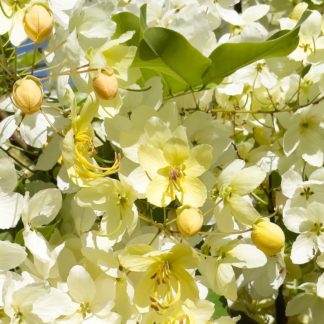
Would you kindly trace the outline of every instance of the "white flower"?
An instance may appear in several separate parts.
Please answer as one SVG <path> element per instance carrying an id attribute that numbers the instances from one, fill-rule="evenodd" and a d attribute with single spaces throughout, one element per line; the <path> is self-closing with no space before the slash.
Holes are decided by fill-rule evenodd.
<path id="1" fill-rule="evenodd" d="M 300 314 L 305 316 L 308 323 L 321 323 L 324 316 L 324 273 L 318 278 L 317 283 L 308 282 L 297 287 L 305 292 L 296 295 L 292 300 L 288 302 L 286 309 L 286 316 L 292 316 Z"/>
<path id="2" fill-rule="evenodd" d="M 0 144 L 5 143 L 18 128 L 23 140 L 29 145 L 36 148 L 42 148 L 46 143 L 49 134 L 53 135 L 53 125 L 56 130 L 61 131 L 66 126 L 67 120 L 55 109 L 50 107 L 42 108 L 40 111 L 30 114 L 24 116 L 21 111 L 14 106 L 9 97 L 2 101 L 5 106 L 0 108 L 10 112 L 14 112 L 14 115 L 11 115 L 2 120 L 0 124 Z"/>
<path id="3" fill-rule="evenodd" d="M 71 269 L 67 278 L 68 291 L 74 302 L 78 304 L 74 314 L 65 319 L 72 322 L 78 320 L 87 323 L 92 318 L 93 323 L 96 323 L 95 318 L 96 320 L 105 319 L 111 323 L 119 323 L 120 319 L 118 315 L 110 312 L 114 305 L 115 287 L 115 281 L 107 276 L 99 276 L 94 280 L 85 268 L 80 265 L 74 265 Z"/>
<path id="4" fill-rule="evenodd" d="M 305 108 L 300 109 L 289 119 L 286 132 L 283 138 L 283 148 L 286 155 L 289 156 L 295 151 L 310 165 L 319 167 L 323 165 L 324 157 L 323 151 L 324 149 L 323 141 L 324 135 L 323 123 L 324 109 L 324 105 L 321 103 L 317 105 L 311 105 Z"/>
<path id="5" fill-rule="evenodd" d="M 23 196 L 19 193 L 12 192 L 14 191 L 18 183 L 17 175 L 14 164 L 10 158 L 4 153 L 0 150 L 0 213 L 2 216 L 0 219 L 0 229 L 5 229 L 12 228 L 16 226 L 20 218 L 23 207 Z"/>
<path id="6" fill-rule="evenodd" d="M 33 323 L 38 324 L 52 322 L 60 316 L 71 314 L 74 309 L 74 305 L 68 295 L 61 291 L 55 288 L 50 288 L 41 282 L 36 282 L 28 276 L 21 276 L 12 272 L 8 272 L 3 287 L 3 294 L 4 312 L 12 319 L 13 323 L 17 323 L 28 324 Z"/>
<path id="7" fill-rule="evenodd" d="M 204 282 L 214 291 L 218 294 L 222 295 L 231 300 L 236 300 L 237 296 L 237 286 L 235 273 L 233 267 L 242 268 L 256 268 L 264 266 L 266 264 L 267 260 L 266 256 L 258 249 L 254 245 L 245 243 L 244 241 L 236 240 L 229 236 L 213 235 L 208 238 L 201 250 L 206 251 L 207 257 L 201 257 L 200 262 L 198 267 L 203 277 Z"/>
<path id="8" fill-rule="evenodd" d="M 255 166 L 244 168 L 245 164 L 244 160 L 235 160 L 224 169 L 219 176 L 214 190 L 217 196 L 222 199 L 222 203 L 216 207 L 215 212 L 216 222 L 219 229 L 223 231 L 232 231 L 234 228 L 233 216 L 238 222 L 251 226 L 259 215 L 251 203 L 246 199 L 247 195 L 257 188 L 264 179 L 266 174 L 259 168 Z"/>
<path id="9" fill-rule="evenodd" d="M 309 176 L 307 181 L 303 181 L 301 174 L 291 169 L 286 172 L 282 175 L 282 179 L 281 183 L 282 193 L 288 198 L 289 198 L 284 208 L 284 212 L 291 207 L 305 207 L 310 203 L 314 201 L 320 202 L 324 203 L 324 168 L 320 168 L 312 172 Z"/>
<path id="10" fill-rule="evenodd" d="M 295 264 L 301 264 L 306 263 L 313 259 L 317 251 L 324 252 L 324 204 L 313 202 L 306 207 L 308 208 L 295 207 L 288 209 L 285 213 L 283 220 L 286 227 L 291 231 L 299 234 L 292 246 L 291 259 Z"/>

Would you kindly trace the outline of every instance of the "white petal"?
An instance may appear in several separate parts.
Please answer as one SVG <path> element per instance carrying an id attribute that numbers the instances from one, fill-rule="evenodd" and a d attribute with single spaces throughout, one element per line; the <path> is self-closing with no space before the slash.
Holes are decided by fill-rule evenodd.
<path id="1" fill-rule="evenodd" d="M 6 33 L 10 30 L 10 26 L 11 24 L 10 19 L 8 19 L 3 13 L 1 9 L 0 12 L 0 35 L 2 35 Z M 6 13 L 7 13 L 7 11 L 8 5 L 7 7 L 5 3 L 3 3 L 3 6 Z"/>
<path id="2" fill-rule="evenodd" d="M 106 7 L 104 9 L 102 4 L 98 5 L 91 6 L 87 8 L 81 12 L 79 24 L 78 29 L 78 33 L 90 39 L 99 38 L 110 38 L 115 30 L 115 23 L 111 20 L 106 17 L 110 14 Z"/>
<path id="3" fill-rule="evenodd" d="M 239 159 L 235 160 L 226 167 L 221 173 L 218 179 L 218 181 L 220 184 L 221 185 L 226 186 L 230 184 L 231 182 L 235 177 L 240 170 L 244 168 L 245 162 L 242 160 L 237 160 Z"/>
<path id="4" fill-rule="evenodd" d="M 63 139 L 58 135 L 54 135 L 52 139 L 49 142 L 49 143 L 44 149 L 39 157 L 37 161 L 36 168 L 38 170 L 46 171 L 52 169 L 59 159 L 62 153 L 61 152 L 61 147 Z"/>
<path id="5" fill-rule="evenodd" d="M 284 214 L 283 221 L 286 227 L 291 231 L 295 233 L 299 233 L 309 231 L 313 225 L 313 222 L 310 222 L 308 218 L 306 209 L 299 207 L 294 207 L 296 208 L 291 208 L 287 210 Z"/>
<path id="6" fill-rule="evenodd" d="M 67 283 L 69 290 L 70 294 L 76 302 L 83 303 L 87 302 L 91 302 L 94 298 L 96 292 L 96 288 L 95 284 L 93 280 L 87 271 L 81 265 L 75 265 L 70 271 L 67 279 Z"/>
<path id="7" fill-rule="evenodd" d="M 227 202 L 230 209 L 234 217 L 240 222 L 247 225 L 252 225 L 259 216 L 259 214 L 252 204 L 242 197 L 236 194 L 232 194 L 230 199 Z"/>
<path id="8" fill-rule="evenodd" d="M 312 303 L 313 302 L 311 298 L 314 297 L 308 294 L 299 294 L 290 301 L 288 303 L 286 309 L 286 316 L 291 316 L 298 315 L 302 313 L 308 309 Z"/>
<path id="9" fill-rule="evenodd" d="M 20 132 L 22 137 L 28 145 L 32 146 L 36 148 L 41 148 L 46 143 L 47 137 L 47 133 L 48 123 L 44 117 L 39 111 L 35 113 L 30 115 L 26 115 L 23 120 L 20 126 Z"/>
<path id="10" fill-rule="evenodd" d="M 32 308 L 33 313 L 37 314 L 42 320 L 47 323 L 55 321 L 58 317 L 74 313 L 79 305 L 73 303 L 70 297 L 65 293 L 55 288 L 51 288 L 49 293 L 43 296 L 33 303 Z"/>
<path id="11" fill-rule="evenodd" d="M 20 115 L 17 119 L 15 115 L 12 115 L 7 117 L 0 122 L 0 145 L 1 145 L 7 141 L 13 134 L 17 128 L 20 121 Z"/>
<path id="12" fill-rule="evenodd" d="M 29 201 L 27 211 L 24 211 L 23 216 L 23 220 L 28 222 L 32 227 L 36 228 L 48 224 L 55 218 L 62 206 L 62 196 L 59 190 L 54 188 L 49 189 L 41 190 L 32 197 Z"/>
<path id="13" fill-rule="evenodd" d="M 266 175 L 267 174 L 258 167 L 254 166 L 246 168 L 245 168 L 240 171 L 236 174 L 236 177 L 232 180 L 231 185 L 233 192 L 237 193 L 237 194 L 242 196 L 247 194 L 254 190 L 254 189 L 260 185 L 260 184 L 264 179 Z"/>
<path id="14" fill-rule="evenodd" d="M 314 234 L 310 233 L 311 234 L 303 234 L 299 235 L 294 243 L 293 242 L 291 254 L 291 259 L 294 264 L 303 264 L 308 262 L 314 258 L 315 254 L 317 251 L 314 241 L 316 237 Z"/>
<path id="15" fill-rule="evenodd" d="M 28 249 L 33 255 L 36 258 L 42 262 L 51 262 L 49 245 L 48 243 L 41 234 L 36 232 L 37 231 L 29 230 L 24 230 L 23 234 L 25 245 Z"/>
<path id="16" fill-rule="evenodd" d="M 20 265 L 26 259 L 27 255 L 25 248 L 17 244 L 6 241 L 0 241 L 0 270 L 3 271 L 7 271 Z"/>
<path id="17" fill-rule="evenodd" d="M 312 203 L 308 205 L 307 210 L 308 218 L 315 223 L 324 223 L 324 204 L 323 204 L 316 202 L 312 202 Z"/>
<path id="18" fill-rule="evenodd" d="M 9 193 L 13 191 L 16 187 L 17 185 L 17 176 L 14 164 L 13 163 L 9 158 L 5 157 L 1 158 L 0 159 L 0 192 L 5 193 Z"/>
<path id="19" fill-rule="evenodd" d="M 286 155 L 287 156 L 291 155 L 296 149 L 298 145 L 300 140 L 299 140 L 297 127 L 292 126 L 294 127 L 289 128 L 284 135 L 283 140 L 283 145 L 284 151 Z"/>
<path id="20" fill-rule="evenodd" d="M 27 37 L 27 36 L 24 29 L 23 24 L 24 10 L 20 10 L 16 11 L 13 17 L 12 24 L 10 32 L 10 39 L 11 43 L 15 46 L 19 46 Z"/>
<path id="21" fill-rule="evenodd" d="M 257 248 L 253 245 L 249 244 L 239 244 L 234 247 L 234 248 L 230 250 L 229 254 L 234 257 L 241 261 L 237 262 L 232 262 L 232 265 L 236 267 L 243 268 L 255 268 L 260 267 L 266 264 L 267 260 L 266 256 Z"/>
<path id="22" fill-rule="evenodd" d="M 224 20 L 235 26 L 241 26 L 245 24 L 245 23 L 241 15 L 238 14 L 235 10 L 231 9 L 226 9 L 216 3 L 219 14 L 223 20 Z"/>
<path id="23" fill-rule="evenodd" d="M 282 192 L 286 197 L 291 198 L 292 198 L 296 189 L 303 181 L 301 175 L 297 172 L 291 169 L 290 169 L 282 175 L 282 179 L 281 184 Z"/>
<path id="24" fill-rule="evenodd" d="M 245 21 L 250 22 L 256 21 L 265 16 L 268 12 L 270 8 L 269 5 L 254 5 L 256 6 L 251 6 L 246 9 L 243 13 L 242 16 Z"/>
<path id="25" fill-rule="evenodd" d="M 236 300 L 237 296 L 237 288 L 235 278 L 235 274 L 231 265 L 226 263 L 222 263 L 215 269 L 216 271 L 216 286 L 221 294 L 222 294 L 227 298 L 231 299 L 232 300 Z"/>
<path id="26" fill-rule="evenodd" d="M 318 278 L 317 287 L 317 296 L 321 298 L 324 298 L 324 274 L 320 274 L 322 275 Z"/>
<path id="27" fill-rule="evenodd" d="M 12 193 L 7 195 L 3 194 L 0 195 L 0 229 L 5 229 L 12 228 L 16 226 L 20 218 L 23 207 L 23 205 L 24 199 L 22 195 L 18 193 Z"/>

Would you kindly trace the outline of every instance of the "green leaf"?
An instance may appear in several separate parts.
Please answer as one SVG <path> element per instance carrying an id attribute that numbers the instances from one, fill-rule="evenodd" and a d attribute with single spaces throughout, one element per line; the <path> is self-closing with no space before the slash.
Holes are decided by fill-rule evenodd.
<path id="1" fill-rule="evenodd" d="M 209 56 L 212 62 L 209 68 L 204 75 L 203 80 L 205 85 L 211 84 L 218 84 L 227 76 L 239 69 L 258 60 L 271 57 L 276 57 L 285 56 L 291 53 L 297 46 L 299 42 L 298 35 L 301 23 L 305 21 L 310 14 L 310 11 L 306 11 L 301 18 L 295 28 L 290 31 L 281 31 L 272 36 L 271 38 L 264 42 L 236 43 L 227 43 L 219 46 Z"/>
<path id="2" fill-rule="evenodd" d="M 0 234 L 0 240 L 3 241 L 8 241 L 12 242 L 13 241 L 13 237 L 12 233 L 8 230 L 3 230 L 5 231 L 1 231 Z"/>
<path id="3" fill-rule="evenodd" d="M 140 24 L 141 28 L 143 31 L 147 29 L 147 4 L 145 4 L 140 7 Z"/>
<path id="4" fill-rule="evenodd" d="M 134 37 L 126 42 L 126 44 L 130 46 L 135 45 L 137 46 L 143 35 L 143 34 L 140 22 L 140 18 L 133 14 L 129 12 L 122 12 L 115 14 L 112 18 L 113 21 L 116 22 L 116 30 L 113 38 L 117 38 L 128 31 L 135 31 Z"/>
<path id="5" fill-rule="evenodd" d="M 212 318 L 215 319 L 219 318 L 223 316 L 229 316 L 229 314 L 227 310 L 227 306 L 226 299 L 222 296 L 220 296 L 215 293 L 211 290 L 210 291 L 209 289 L 208 294 L 206 299 L 214 304 L 215 310 L 213 315 Z"/>
<path id="6" fill-rule="evenodd" d="M 163 80 L 168 92 L 175 93 L 201 87 L 202 83 L 202 76 L 204 72 L 210 64 L 210 60 L 203 55 L 196 49 L 180 34 L 172 30 L 159 27 L 147 28 L 139 45 L 133 66 L 141 69 L 143 73 L 144 79 L 153 75 L 159 75 Z"/>

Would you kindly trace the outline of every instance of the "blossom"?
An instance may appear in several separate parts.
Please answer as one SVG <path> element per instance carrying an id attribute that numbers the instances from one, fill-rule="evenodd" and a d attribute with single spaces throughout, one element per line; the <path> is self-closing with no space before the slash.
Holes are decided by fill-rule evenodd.
<path id="1" fill-rule="evenodd" d="M 216 234 L 208 238 L 205 242 L 202 250 L 205 251 L 206 257 L 200 257 L 199 270 L 204 277 L 204 279 L 209 287 L 218 294 L 220 294 L 231 300 L 236 300 L 237 296 L 237 289 L 235 273 L 233 267 L 242 268 L 255 268 L 262 267 L 267 261 L 266 256 L 258 249 L 254 246 L 250 244 L 236 240 L 229 236 L 219 235 Z"/>
<path id="2" fill-rule="evenodd" d="M 323 212 L 324 205 L 317 202 L 312 202 L 306 208 L 298 207 L 293 207 L 286 211 L 283 220 L 286 227 L 291 231 L 299 234 L 292 246 L 291 257 L 294 264 L 302 264 L 308 262 L 313 258 L 318 251 L 324 252 L 324 248 L 323 241 L 324 237 L 323 232 L 324 217 Z"/>
<path id="3" fill-rule="evenodd" d="M 249 225 L 252 225 L 259 215 L 251 203 L 246 199 L 246 196 L 259 186 L 265 177 L 265 172 L 255 166 L 244 168 L 245 164 L 244 160 L 235 160 L 226 167 L 220 174 L 214 189 L 216 197 L 222 198 L 222 205 L 218 205 L 221 207 L 216 207 L 215 212 L 217 226 L 223 231 L 230 231 L 234 229 L 233 216 L 238 222 Z"/>
<path id="4" fill-rule="evenodd" d="M 323 133 L 322 122 L 324 106 L 323 104 L 313 105 L 297 110 L 288 122 L 287 129 L 283 138 L 283 147 L 284 151 L 287 156 L 291 155 L 295 151 L 308 163 L 314 166 L 320 167 L 323 163 L 323 153 L 319 145 L 322 141 Z"/>
<path id="5" fill-rule="evenodd" d="M 177 198 L 182 204 L 194 207 L 201 207 L 207 198 L 207 192 L 205 187 L 198 177 L 208 170 L 212 157 L 212 150 L 209 145 L 203 144 L 190 148 L 185 132 L 184 127 L 178 127 L 170 138 L 166 141 L 161 149 L 151 144 L 147 144 L 140 146 L 138 154 L 141 167 L 146 171 L 151 180 L 147 186 L 146 195 L 149 202 L 157 206 L 167 206 L 169 203 Z M 160 136 L 164 136 L 162 132 L 156 131 L 154 135 L 157 141 Z"/>
<path id="6" fill-rule="evenodd" d="M 155 251 L 151 246 L 143 244 L 129 245 L 119 256 L 120 264 L 129 271 L 143 273 L 136 285 L 134 300 L 137 306 L 141 312 L 149 311 L 149 308 L 159 313 L 179 302 L 184 301 L 188 298 L 192 300 L 197 298 L 198 294 L 198 290 L 195 284 L 194 280 L 188 272 L 187 269 L 195 268 L 197 264 L 197 258 L 191 247 L 185 244 L 178 244 L 173 246 L 170 250 L 162 251 Z"/>

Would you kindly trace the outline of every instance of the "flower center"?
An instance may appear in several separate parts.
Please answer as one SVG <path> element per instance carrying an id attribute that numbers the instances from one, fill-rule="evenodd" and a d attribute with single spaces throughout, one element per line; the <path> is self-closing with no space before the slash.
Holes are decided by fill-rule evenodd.
<path id="1" fill-rule="evenodd" d="M 153 274 L 150 279 L 154 281 L 154 287 L 153 292 L 150 296 L 150 300 L 151 302 L 150 307 L 157 312 L 162 313 L 166 311 L 167 309 L 178 301 L 180 297 L 180 284 L 177 280 L 178 286 L 176 290 L 172 287 L 170 277 L 172 275 L 170 263 L 166 260 L 161 266 L 158 271 Z"/>
<path id="2" fill-rule="evenodd" d="M 90 132 L 83 131 L 76 134 L 74 139 L 75 141 L 74 151 L 75 155 L 75 167 L 76 171 L 80 177 L 93 179 L 106 176 L 114 173 L 118 171 L 119 166 L 120 162 L 120 158 L 119 154 L 115 154 L 115 160 L 114 164 L 110 167 L 101 167 L 93 163 L 92 158 L 96 155 L 96 151 L 93 142 L 92 137 Z"/>
<path id="3" fill-rule="evenodd" d="M 310 190 L 312 189 L 309 187 L 307 187 L 303 189 L 304 191 L 300 193 L 300 196 L 305 197 L 306 201 L 307 200 L 311 197 L 310 196 L 314 194 L 314 192 Z"/>
<path id="4" fill-rule="evenodd" d="M 317 236 L 321 235 L 324 230 L 323 225 L 323 223 L 314 223 L 314 225 L 312 229 L 311 228 L 311 232 L 317 233 L 316 234 Z"/>
<path id="5" fill-rule="evenodd" d="M 172 181 L 177 181 L 180 176 L 181 176 L 181 172 L 179 168 L 177 167 L 171 167 L 170 171 L 169 172 L 169 179 Z"/>

